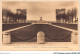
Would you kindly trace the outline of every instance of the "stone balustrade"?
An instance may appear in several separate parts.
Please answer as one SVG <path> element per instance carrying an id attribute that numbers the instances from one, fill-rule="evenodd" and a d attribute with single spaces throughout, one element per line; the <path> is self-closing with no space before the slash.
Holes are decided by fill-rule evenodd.
<path id="1" fill-rule="evenodd" d="M 76 44 L 78 43 L 78 36 L 79 38 L 78 32 L 79 31 L 75 30 L 63 27 L 51 24 L 48 24 L 53 26 L 59 28 L 69 31 L 73 32 L 71 34 L 71 43 Z"/>
<path id="2" fill-rule="evenodd" d="M 4 30 L 2 35 L 3 37 L 3 41 L 2 39 L 3 43 L 11 43 L 11 36 L 10 32 L 16 30 L 29 26 L 32 26 L 30 25 L 26 25 L 28 26 L 24 26 L 13 29 L 5 31 Z M 71 34 L 71 43 L 76 44 L 78 43 L 78 31 L 72 29 L 66 28 L 59 26 L 50 24 L 48 24 L 53 26 L 56 27 L 66 30 L 73 32 Z M 39 31 L 37 34 L 37 43 L 42 44 L 46 43 L 45 42 L 45 33 L 43 31 Z M 32 23 L 32 25 L 33 25 L 33 24 Z"/>
<path id="3" fill-rule="evenodd" d="M 2 43 L 7 43 L 5 44 L 10 43 L 11 43 L 11 36 L 10 32 L 13 31 L 26 27 L 33 25 L 33 24 L 29 25 L 28 25 L 16 28 L 8 30 L 2 32 Z"/>

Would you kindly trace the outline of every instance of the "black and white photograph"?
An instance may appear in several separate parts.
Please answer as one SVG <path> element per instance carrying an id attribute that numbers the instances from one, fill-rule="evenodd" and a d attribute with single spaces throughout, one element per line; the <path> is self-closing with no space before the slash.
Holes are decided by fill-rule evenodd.
<path id="1" fill-rule="evenodd" d="M 2 9 L 1 7 L 2 11 L 2 35 L 1 40 L 2 38 L 2 42 L 1 45 L 2 43 L 1 50 L 4 51 L 78 51 L 79 49 L 79 34 L 78 36 L 79 29 L 78 25 L 79 19 L 79 2 L 77 1 L 49 1 L 50 0 L 46 1 L 47 0 L 43 1 L 42 0 L 40 1 L 2 1 Z"/>

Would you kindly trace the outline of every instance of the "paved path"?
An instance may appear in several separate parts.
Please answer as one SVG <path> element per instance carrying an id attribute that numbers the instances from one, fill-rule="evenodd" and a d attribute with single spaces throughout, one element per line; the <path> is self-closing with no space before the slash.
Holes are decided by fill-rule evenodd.
<path id="1" fill-rule="evenodd" d="M 70 42 L 47 42 L 44 44 L 38 44 L 35 42 L 12 42 L 12 44 L 2 44 L 2 48 L 0 50 L 7 51 L 78 51 L 79 49 L 79 44 L 73 44 Z"/>

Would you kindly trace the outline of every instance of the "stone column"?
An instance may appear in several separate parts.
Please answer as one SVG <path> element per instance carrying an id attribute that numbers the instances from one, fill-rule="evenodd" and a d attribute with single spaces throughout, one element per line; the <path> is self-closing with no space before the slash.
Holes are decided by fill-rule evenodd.
<path id="1" fill-rule="evenodd" d="M 11 43 L 11 39 L 10 32 L 3 32 L 2 37 L 3 35 L 3 40 L 2 38 L 3 43 L 8 44 L 6 43 Z"/>
<path id="2" fill-rule="evenodd" d="M 73 44 L 77 44 L 78 42 L 78 37 L 77 39 L 78 33 L 76 32 L 72 32 L 71 37 L 71 41 Z"/>
<path id="3" fill-rule="evenodd" d="M 41 31 L 37 33 L 37 43 L 42 44 L 46 43 L 45 42 L 45 36 L 44 32 Z"/>

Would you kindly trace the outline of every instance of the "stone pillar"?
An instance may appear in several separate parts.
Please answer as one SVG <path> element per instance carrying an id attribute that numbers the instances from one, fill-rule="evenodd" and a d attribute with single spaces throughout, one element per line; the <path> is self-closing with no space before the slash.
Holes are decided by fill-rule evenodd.
<path id="1" fill-rule="evenodd" d="M 76 32 L 72 32 L 71 37 L 71 41 L 73 44 L 77 44 L 78 42 L 78 37 L 77 39 L 78 33 Z"/>
<path id="2" fill-rule="evenodd" d="M 2 38 L 3 43 L 7 44 L 5 43 L 11 43 L 11 39 L 10 32 L 3 32 L 3 36 L 2 34 L 3 38 L 3 40 Z"/>
<path id="3" fill-rule="evenodd" d="M 44 32 L 41 31 L 37 33 L 37 43 L 42 44 L 46 43 L 45 42 L 45 36 Z"/>

